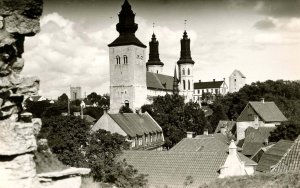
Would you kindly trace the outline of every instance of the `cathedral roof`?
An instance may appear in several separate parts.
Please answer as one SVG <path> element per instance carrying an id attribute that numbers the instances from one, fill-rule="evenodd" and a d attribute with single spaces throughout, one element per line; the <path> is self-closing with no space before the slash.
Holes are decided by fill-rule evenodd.
<path id="1" fill-rule="evenodd" d="M 160 74 L 149 72 L 147 72 L 146 75 L 146 79 L 147 87 L 148 89 L 161 90 L 173 91 L 173 86 L 174 78 L 175 77 L 171 76 Z"/>
<path id="2" fill-rule="evenodd" d="M 216 88 L 220 88 L 224 81 L 213 81 L 209 82 L 202 82 L 194 83 L 194 89 L 205 89 Z"/>

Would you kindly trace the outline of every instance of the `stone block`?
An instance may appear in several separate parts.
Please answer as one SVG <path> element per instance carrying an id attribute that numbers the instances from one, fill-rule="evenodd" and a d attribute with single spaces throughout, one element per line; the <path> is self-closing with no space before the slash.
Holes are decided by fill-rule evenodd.
<path id="1" fill-rule="evenodd" d="M 37 126 L 33 123 L 25 123 L 17 122 L 5 121 L 1 121 L 0 124 L 0 155 L 14 155 L 21 154 L 34 151 L 37 149 L 37 145 L 35 136 L 34 135 L 36 131 L 35 128 Z"/>
<path id="2" fill-rule="evenodd" d="M 22 15 L 17 15 L 13 14 L 13 15 L 5 17 L 4 20 L 5 30 L 9 33 L 17 33 L 23 35 L 29 36 L 33 36 L 34 35 L 40 31 L 40 27 L 39 20 L 35 19 L 31 19 L 26 17 Z"/>
<path id="3" fill-rule="evenodd" d="M 31 188 L 38 184 L 36 173 L 35 163 L 33 159 L 34 155 L 32 154 L 22 154 L 24 155 L 12 156 L 0 156 L 0 188 L 8 188 L 6 187 L 15 188 Z"/>

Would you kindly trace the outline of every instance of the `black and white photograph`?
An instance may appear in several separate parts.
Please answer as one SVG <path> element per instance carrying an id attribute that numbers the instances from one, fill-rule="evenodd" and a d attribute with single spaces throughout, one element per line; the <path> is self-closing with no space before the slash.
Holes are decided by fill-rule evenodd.
<path id="1" fill-rule="evenodd" d="M 0 0 L 0 188 L 236 188 L 300 188 L 300 0 Z"/>

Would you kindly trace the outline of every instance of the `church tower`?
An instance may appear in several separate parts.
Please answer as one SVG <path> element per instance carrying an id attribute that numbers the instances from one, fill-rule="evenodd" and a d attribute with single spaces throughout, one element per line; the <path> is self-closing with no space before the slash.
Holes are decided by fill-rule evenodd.
<path id="1" fill-rule="evenodd" d="M 116 26 L 116 29 L 119 33 L 119 37 L 112 42 L 112 43 L 108 45 L 109 49 L 110 77 L 110 113 L 118 113 L 122 105 L 127 106 L 134 111 L 144 105 L 146 101 L 147 96 L 146 77 L 145 54 L 145 50 L 146 46 L 136 38 L 135 33 L 139 27 L 135 22 L 135 15 L 132 10 L 131 6 L 127 0 L 125 0 L 121 11 L 118 16 L 119 18 L 119 22 Z"/>
<path id="2" fill-rule="evenodd" d="M 195 62 L 193 61 L 191 57 L 190 44 L 190 39 L 189 39 L 186 31 L 184 31 L 183 36 L 181 40 L 181 53 L 179 61 L 177 62 L 179 71 L 180 88 L 180 92 L 179 94 L 184 96 L 185 98 L 185 102 L 187 102 L 192 101 L 193 97 L 194 86 L 193 81 L 193 67 Z"/>
<path id="3" fill-rule="evenodd" d="M 151 41 L 149 43 L 149 48 L 150 46 L 149 53 L 149 59 L 147 63 L 146 62 L 147 70 L 148 72 L 159 73 L 161 74 L 163 69 L 164 64 L 160 61 L 159 54 L 159 43 L 156 38 L 155 34 L 153 33 Z"/>

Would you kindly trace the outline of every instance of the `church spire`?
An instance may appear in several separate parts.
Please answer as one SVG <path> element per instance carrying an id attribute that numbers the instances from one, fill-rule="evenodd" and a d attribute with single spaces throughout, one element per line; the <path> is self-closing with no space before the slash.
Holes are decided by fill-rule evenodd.
<path id="1" fill-rule="evenodd" d="M 147 66 L 152 65 L 159 65 L 163 66 L 164 65 L 161 61 L 159 57 L 159 50 L 158 45 L 159 47 L 159 43 L 156 38 L 156 35 L 153 33 L 151 40 L 149 43 L 150 48 L 149 51 L 149 59 L 147 63 L 146 64 Z"/>
<path id="2" fill-rule="evenodd" d="M 183 34 L 183 38 L 181 40 L 181 51 L 180 60 L 176 63 L 179 64 L 192 64 L 196 63 L 192 60 L 191 56 L 190 43 L 190 39 L 188 37 L 186 30 L 185 30 Z"/>
<path id="3" fill-rule="evenodd" d="M 119 18 L 119 23 L 117 23 L 116 28 L 116 29 L 119 33 L 120 34 L 118 38 L 110 44 L 107 46 L 111 47 L 115 46 L 132 45 L 140 46 L 141 47 L 146 48 L 146 46 L 136 38 L 135 33 L 136 32 L 138 28 L 138 24 L 135 23 L 135 14 L 134 14 L 128 1 L 129 0 L 125 0 L 122 6 L 122 8 L 118 16 Z"/>
<path id="4" fill-rule="evenodd" d="M 179 94 L 179 81 L 177 77 L 176 66 L 175 67 L 174 71 L 174 75 L 173 79 L 174 77 L 173 82 L 173 93 L 174 95 Z"/>

